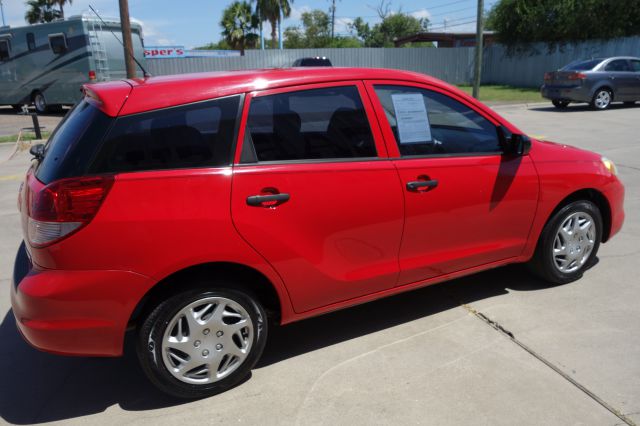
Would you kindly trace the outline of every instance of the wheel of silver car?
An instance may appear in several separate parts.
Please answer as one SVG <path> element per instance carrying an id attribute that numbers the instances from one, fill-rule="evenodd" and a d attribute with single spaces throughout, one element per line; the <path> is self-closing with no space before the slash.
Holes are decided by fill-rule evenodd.
<path id="1" fill-rule="evenodd" d="M 254 328 L 249 314 L 238 302 L 222 297 L 207 297 L 195 301 L 181 309 L 173 316 L 165 330 L 162 342 L 162 350 L 164 365 L 174 377 L 186 383 L 198 384 L 215 382 L 229 375 L 239 368 L 246 359 L 252 347 Z"/>
<path id="2" fill-rule="evenodd" d="M 592 265 L 598 250 L 602 235 L 603 224 L 600 210 L 593 202 L 586 200 L 573 202 L 561 208 L 552 216 L 543 229 L 534 255 L 528 265 L 532 272 L 547 281 L 558 284 L 566 283 L 579 279 L 585 271 Z"/>
<path id="3" fill-rule="evenodd" d="M 36 92 L 33 97 L 33 103 L 35 108 L 38 113 L 46 113 L 47 111 L 47 106 L 46 99 L 42 93 L 40 92 Z"/>
<path id="4" fill-rule="evenodd" d="M 599 89 L 594 95 L 592 102 L 592 106 L 596 109 L 601 110 L 607 109 L 610 105 L 612 100 L 612 93 L 607 89 Z"/>
<path id="5" fill-rule="evenodd" d="M 552 253 L 554 264 L 560 272 L 567 273 L 573 272 L 583 267 L 586 261 L 589 257 L 595 245 L 596 231 L 594 220 L 587 212 L 576 212 L 571 214 L 561 223 L 556 232 L 552 249 Z"/>
<path id="6" fill-rule="evenodd" d="M 173 296 L 160 303 L 147 315 L 139 329 L 137 351 L 142 368 L 153 383 L 166 393 L 183 398 L 195 398 L 213 395 L 231 388 L 247 377 L 263 351 L 267 334 L 267 324 L 265 311 L 256 298 L 248 293 L 225 288 L 218 288 L 214 290 L 192 290 Z"/>

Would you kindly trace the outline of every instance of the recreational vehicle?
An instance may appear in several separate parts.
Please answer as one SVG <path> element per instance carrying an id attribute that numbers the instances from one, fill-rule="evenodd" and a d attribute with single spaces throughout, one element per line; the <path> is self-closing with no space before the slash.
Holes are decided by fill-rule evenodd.
<path id="1" fill-rule="evenodd" d="M 119 42 L 122 38 L 120 22 L 116 19 L 106 17 L 102 22 L 98 17 L 85 14 L 46 23 L 13 28 L 6 26 L 0 28 L 0 105 L 10 105 L 18 109 L 24 104 L 33 104 L 39 113 L 76 103 L 82 96 L 80 90 L 83 83 L 115 80 L 126 78 L 123 46 Z M 140 23 L 131 22 L 135 58 L 144 62 L 142 29 Z"/>

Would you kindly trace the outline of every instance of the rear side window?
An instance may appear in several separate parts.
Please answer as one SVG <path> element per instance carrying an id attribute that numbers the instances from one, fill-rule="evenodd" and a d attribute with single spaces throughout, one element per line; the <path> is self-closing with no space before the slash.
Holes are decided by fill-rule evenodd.
<path id="1" fill-rule="evenodd" d="M 36 177 L 42 182 L 46 184 L 62 178 L 80 176 L 86 173 L 87 166 L 96 149 L 113 120 L 94 106 L 82 100 L 76 107 L 70 111 L 51 136 L 45 147 L 45 155 L 36 171 Z"/>
<path id="2" fill-rule="evenodd" d="M 112 172 L 128 172 L 148 170 L 225 166 L 231 164 L 231 154 L 240 96 L 231 97 L 117 118 L 90 170 L 95 173 Z"/>
<path id="3" fill-rule="evenodd" d="M 10 50 L 9 41 L 7 40 L 0 40 L 0 61 L 4 61 L 9 59 L 10 57 Z"/>
<path id="4" fill-rule="evenodd" d="M 375 90 L 382 105 L 402 156 L 451 154 L 497 153 L 502 151 L 500 144 L 496 126 L 469 107 L 441 93 L 409 86 L 375 86 Z"/>
<path id="5" fill-rule="evenodd" d="M 306 90 L 252 98 L 247 125 L 251 141 L 255 150 L 251 158 L 243 158 L 243 162 L 330 159 L 376 157 L 377 153 L 369 124 L 358 90 L 354 85 L 337 87 Z"/>
<path id="6" fill-rule="evenodd" d="M 66 38 L 64 34 L 55 34 L 53 35 L 49 35 L 49 41 L 51 50 L 56 54 L 61 54 L 67 52 L 67 45 Z"/>
<path id="7" fill-rule="evenodd" d="M 605 66 L 605 71 L 611 71 L 618 72 L 631 71 L 629 64 L 627 60 L 613 60 Z"/>

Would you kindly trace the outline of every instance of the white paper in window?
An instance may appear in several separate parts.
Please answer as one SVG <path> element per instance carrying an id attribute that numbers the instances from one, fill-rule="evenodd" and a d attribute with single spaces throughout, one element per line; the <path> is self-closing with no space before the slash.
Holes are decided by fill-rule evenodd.
<path id="1" fill-rule="evenodd" d="M 428 116 L 422 94 L 416 93 L 411 94 L 393 94 L 391 95 L 396 117 L 399 139 L 401 144 L 424 143 L 432 140 Z"/>

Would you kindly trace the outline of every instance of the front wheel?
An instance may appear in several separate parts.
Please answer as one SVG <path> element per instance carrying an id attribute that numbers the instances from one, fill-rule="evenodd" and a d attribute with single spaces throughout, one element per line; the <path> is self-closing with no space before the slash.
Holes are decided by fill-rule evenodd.
<path id="1" fill-rule="evenodd" d="M 584 200 L 570 203 L 558 211 L 547 223 L 543 229 L 534 256 L 528 264 L 530 270 L 544 280 L 557 284 L 562 284 L 574 281 L 580 278 L 586 270 L 592 265 L 598 251 L 602 236 L 602 217 L 600 211 L 596 205 L 589 201 Z"/>
<path id="2" fill-rule="evenodd" d="M 209 290 L 193 290 L 178 294 L 159 304 L 145 319 L 138 333 L 137 351 L 141 366 L 151 381 L 162 391 L 180 398 L 198 398 L 212 395 L 228 390 L 246 378 L 261 355 L 266 342 L 267 332 L 266 314 L 259 302 L 253 296 L 234 290 L 221 288 Z"/>
<path id="3" fill-rule="evenodd" d="M 555 107 L 559 109 L 563 109 L 567 107 L 569 105 L 569 101 L 555 100 L 553 100 L 552 103 L 554 106 Z"/>

